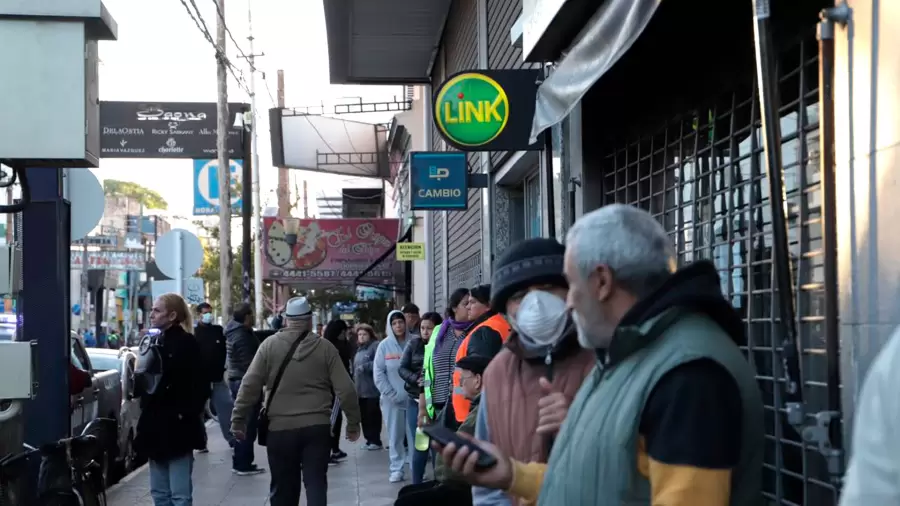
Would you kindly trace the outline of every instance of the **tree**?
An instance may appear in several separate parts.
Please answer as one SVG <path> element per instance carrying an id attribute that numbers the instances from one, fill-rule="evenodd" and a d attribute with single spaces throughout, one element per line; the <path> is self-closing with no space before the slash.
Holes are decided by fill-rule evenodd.
<path id="1" fill-rule="evenodd" d="M 314 311 L 324 311 L 330 319 L 332 310 L 335 304 L 341 302 L 351 302 L 355 300 L 356 296 L 352 291 L 342 287 L 337 287 L 333 288 L 325 288 L 310 290 L 306 295 L 309 303 Z"/>
<path id="2" fill-rule="evenodd" d="M 129 197 L 138 200 L 146 209 L 155 209 L 166 210 L 168 205 L 165 199 L 158 193 L 143 186 L 136 183 L 125 181 L 106 179 L 103 184 L 105 196 L 110 196 Z"/>

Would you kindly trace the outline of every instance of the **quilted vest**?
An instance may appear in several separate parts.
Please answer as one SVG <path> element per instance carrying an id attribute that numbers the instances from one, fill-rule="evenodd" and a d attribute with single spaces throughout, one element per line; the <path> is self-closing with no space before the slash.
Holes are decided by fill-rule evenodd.
<path id="1" fill-rule="evenodd" d="M 547 438 L 536 436 L 538 421 L 538 402 L 543 394 L 538 380 L 547 374 L 547 366 L 542 362 L 536 363 L 523 360 L 508 348 L 504 348 L 491 362 L 484 374 L 483 399 L 487 407 L 487 417 L 492 442 L 508 455 L 518 460 L 526 462 L 547 462 L 549 450 Z M 554 362 L 554 384 L 571 400 L 579 388 L 594 366 L 596 359 L 594 353 L 588 350 L 578 350 L 573 354 Z"/>
<path id="2" fill-rule="evenodd" d="M 649 480 L 639 473 L 637 464 L 638 427 L 642 410 L 653 388 L 662 376 L 679 365 L 702 358 L 712 359 L 722 365 L 735 378 L 741 394 L 743 409 L 742 444 L 742 455 L 733 475 L 730 506 L 755 506 L 761 503 L 760 491 L 764 448 L 763 404 L 753 370 L 740 350 L 718 325 L 705 316 L 697 314 L 673 314 L 671 309 L 639 327 L 619 329 L 611 347 L 613 363 L 607 367 L 596 366 L 578 393 L 570 408 L 551 453 L 538 502 L 538 506 L 650 506 L 651 494 Z"/>

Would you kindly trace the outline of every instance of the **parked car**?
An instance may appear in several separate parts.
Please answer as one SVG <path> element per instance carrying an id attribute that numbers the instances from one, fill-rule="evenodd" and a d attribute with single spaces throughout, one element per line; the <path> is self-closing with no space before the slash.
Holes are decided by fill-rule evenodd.
<path id="1" fill-rule="evenodd" d="M 103 463 L 103 475 L 107 484 L 111 484 L 109 478 L 112 465 L 120 460 L 121 450 L 117 445 L 118 428 L 122 426 L 121 413 L 123 394 L 121 375 L 116 370 L 107 370 L 103 371 L 94 369 L 92 362 L 81 339 L 76 333 L 72 332 L 70 338 L 72 364 L 82 370 L 91 374 L 92 378 L 91 386 L 70 397 L 71 431 L 73 435 L 80 434 L 89 423 L 99 418 L 114 420 L 116 427 L 109 430 L 116 433 L 108 436 L 108 448 Z"/>
<path id="2" fill-rule="evenodd" d="M 118 350 L 97 348 L 88 348 L 87 352 L 91 361 L 92 373 L 97 374 L 109 371 L 114 371 L 118 373 L 122 390 L 121 399 L 121 407 L 119 413 L 118 444 L 119 450 L 116 460 L 118 474 L 123 475 L 134 469 L 139 463 L 139 457 L 135 451 L 133 443 L 141 410 L 139 400 L 133 396 L 134 374 L 137 358 L 136 354 L 128 347 L 124 347 Z"/>

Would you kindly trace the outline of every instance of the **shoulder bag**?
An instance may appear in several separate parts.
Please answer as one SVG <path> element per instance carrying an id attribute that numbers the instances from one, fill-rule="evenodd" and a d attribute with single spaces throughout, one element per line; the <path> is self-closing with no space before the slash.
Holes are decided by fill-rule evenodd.
<path id="1" fill-rule="evenodd" d="M 272 389 L 267 398 L 264 406 L 259 412 L 257 424 L 257 441 L 259 445 L 266 446 L 269 429 L 269 419 L 267 414 L 287 366 L 300 343 L 306 338 L 309 332 L 304 332 L 292 343 L 290 348 L 283 360 L 278 371 L 273 384 Z"/>

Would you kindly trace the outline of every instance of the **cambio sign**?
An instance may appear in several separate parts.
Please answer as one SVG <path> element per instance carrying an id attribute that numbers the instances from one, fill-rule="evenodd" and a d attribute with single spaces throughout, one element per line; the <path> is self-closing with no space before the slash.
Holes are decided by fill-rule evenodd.
<path id="1" fill-rule="evenodd" d="M 112 158 L 212 158 L 216 156 L 217 113 L 215 103 L 156 103 L 134 102 L 100 102 L 101 138 L 101 157 Z M 243 158 L 245 153 L 241 142 L 242 134 L 241 127 L 234 128 L 234 117 L 246 109 L 246 104 L 228 104 L 229 113 L 227 146 L 229 158 Z"/>

